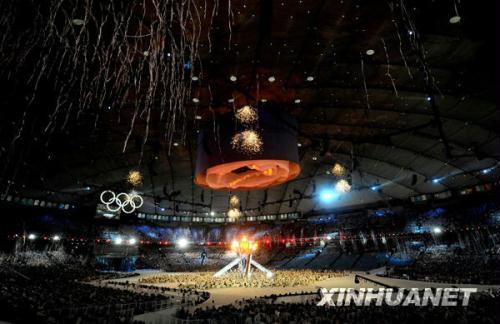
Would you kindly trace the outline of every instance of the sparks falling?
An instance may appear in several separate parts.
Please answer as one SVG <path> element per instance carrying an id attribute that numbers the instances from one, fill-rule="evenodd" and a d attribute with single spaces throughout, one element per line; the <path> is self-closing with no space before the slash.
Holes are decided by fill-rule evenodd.
<path id="1" fill-rule="evenodd" d="M 246 105 L 236 111 L 235 116 L 239 122 L 240 122 L 244 124 L 251 124 L 257 121 L 258 115 L 257 116 L 257 111 L 252 107 L 248 105 Z"/>
<path id="2" fill-rule="evenodd" d="M 262 148 L 263 142 L 260 135 L 256 131 L 252 130 L 246 130 L 241 132 L 234 135 L 231 141 L 232 148 L 243 153 L 248 154 L 255 154 L 261 152 Z"/>

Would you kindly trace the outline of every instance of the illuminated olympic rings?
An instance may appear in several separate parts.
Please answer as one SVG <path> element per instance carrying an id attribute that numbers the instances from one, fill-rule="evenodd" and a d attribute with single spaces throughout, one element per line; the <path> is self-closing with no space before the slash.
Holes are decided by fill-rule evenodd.
<path id="1" fill-rule="evenodd" d="M 106 205 L 107 209 L 112 212 L 116 212 L 120 210 L 128 214 L 132 213 L 143 205 L 143 198 L 139 195 L 135 193 L 131 193 L 129 194 L 124 192 L 116 194 L 110 190 L 106 190 L 101 193 L 100 198 L 101 202 Z"/>

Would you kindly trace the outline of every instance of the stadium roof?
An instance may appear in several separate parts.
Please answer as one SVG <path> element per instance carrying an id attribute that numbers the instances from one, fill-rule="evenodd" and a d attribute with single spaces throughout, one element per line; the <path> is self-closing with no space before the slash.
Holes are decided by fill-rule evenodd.
<path id="1" fill-rule="evenodd" d="M 126 179 L 129 170 L 139 170 L 143 177 L 143 184 L 136 189 L 146 197 L 145 212 L 177 204 L 181 210 L 227 211 L 229 193 L 201 189 L 193 183 L 197 131 L 205 125 L 211 125 L 213 115 L 233 111 L 231 99 L 237 96 L 259 103 L 263 109 L 269 102 L 281 106 L 298 120 L 301 175 L 291 182 L 264 190 L 238 192 L 243 210 L 255 209 L 260 213 L 306 212 L 326 207 L 319 200 L 307 198 L 332 185 L 331 167 L 338 162 L 350 170 L 353 189 L 328 207 L 350 206 L 437 192 L 493 181 L 499 177 L 499 112 L 494 99 L 494 10 L 487 4 L 481 6 L 467 1 L 456 9 L 451 2 L 419 1 L 299 1 L 231 1 L 231 7 L 221 3 L 210 25 L 200 12 L 202 31 L 211 30 L 209 39 L 205 33 L 200 33 L 198 62 L 186 59 L 184 68 L 192 79 L 184 106 L 185 123 L 166 141 L 159 111 L 153 111 L 149 125 L 145 111 L 137 113 L 133 96 L 120 108 L 113 104 L 113 98 L 104 98 L 100 107 L 72 114 L 68 126 L 48 132 L 34 120 L 49 116 L 59 97 L 53 89 L 45 91 L 38 105 L 44 107 L 30 117 L 14 147 L 11 142 L 23 127 L 21 101 L 31 88 L 21 83 L 12 86 L 5 72 L 13 72 L 5 66 L 1 67 L 3 88 L 7 90 L 1 95 L 2 109 L 7 118 L 2 121 L 2 189 L 27 193 L 46 192 L 70 193 L 76 201 L 96 202 L 102 188 L 129 189 Z M 135 35 L 145 32 L 141 24 L 155 25 L 154 9 L 148 6 L 135 28 L 126 32 Z M 128 46 L 134 46 L 147 59 L 151 50 L 132 37 Z M 120 58 L 112 57 L 108 65 L 121 65 Z M 66 70 L 60 77 L 73 80 Z M 123 153 L 124 142 L 129 134 L 128 145 Z M 228 24 L 228 9 L 233 23 Z M 143 145 L 147 126 L 149 135 Z M 144 72 L 145 80 L 153 75 Z M 132 118 L 136 124 L 130 132 Z"/>

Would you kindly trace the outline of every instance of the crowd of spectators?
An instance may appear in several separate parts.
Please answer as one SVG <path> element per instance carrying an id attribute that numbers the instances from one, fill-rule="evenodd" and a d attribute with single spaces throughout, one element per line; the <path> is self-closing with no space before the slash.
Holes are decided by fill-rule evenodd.
<path id="1" fill-rule="evenodd" d="M 135 269 L 154 269 L 175 272 L 198 271 L 214 271 L 223 267 L 236 257 L 235 253 L 225 248 L 215 247 L 204 248 L 196 247 L 184 250 L 181 250 L 175 247 L 168 247 L 142 250 L 135 263 Z M 262 264 L 268 263 L 270 258 L 273 254 L 262 248 L 253 255 Z"/>
<path id="2" fill-rule="evenodd" d="M 150 284 L 170 284 L 175 285 L 181 288 L 195 289 L 232 288 L 239 288 L 250 287 L 254 288 L 273 287 L 293 287 L 310 285 L 314 283 L 332 278 L 346 276 L 347 273 L 339 271 L 286 270 L 275 270 L 271 278 L 258 271 L 254 271 L 250 279 L 243 278 L 241 272 L 237 271 L 229 272 L 221 277 L 214 277 L 212 272 L 176 273 L 168 273 L 150 276 L 139 279 L 139 282 Z"/>
<path id="3" fill-rule="evenodd" d="M 180 251 L 174 248 L 168 248 L 149 251 L 142 251 L 142 252 L 137 259 L 135 266 L 138 269 L 155 269 L 167 271 L 194 271 L 203 269 L 204 270 L 214 270 L 223 266 L 229 262 L 233 256 L 229 255 L 228 251 L 224 249 L 220 249 L 212 248 L 208 250 L 198 249 L 194 249 L 186 251 Z"/>
<path id="4" fill-rule="evenodd" d="M 207 300 L 210 296 L 209 292 L 194 290 L 196 289 L 179 288 L 165 287 L 161 287 L 152 285 L 126 281 L 120 281 L 110 280 L 105 282 L 101 282 L 100 284 L 108 287 L 112 287 L 118 289 L 123 289 L 132 291 L 138 293 L 170 295 L 174 298 L 177 303 L 182 305 L 195 306 L 200 304 Z"/>
<path id="5" fill-rule="evenodd" d="M 218 254 L 213 253 L 201 262 L 195 252 L 189 252 L 164 255 L 165 270 L 173 270 L 172 264 L 193 263 L 188 270 L 180 268 L 182 272 L 154 274 L 134 280 L 128 279 L 138 274 L 124 273 L 100 273 L 95 271 L 90 257 L 72 256 L 61 251 L 39 252 L 25 251 L 13 254 L 0 254 L 0 301 L 3 305 L 0 320 L 17 323 L 54 323 L 67 322 L 90 323 L 131 323 L 136 315 L 173 306 L 192 306 L 188 312 L 184 307 L 177 314 L 181 319 L 212 323 L 364 323 L 429 322 L 462 323 L 496 323 L 495 313 L 500 305 L 498 293 L 490 294 L 477 294 L 468 307 L 405 307 L 404 312 L 400 307 L 374 306 L 361 307 L 351 306 L 323 308 L 315 306 L 317 297 L 312 295 L 298 303 L 292 303 L 287 298 L 257 298 L 219 307 L 204 307 L 203 303 L 211 296 L 205 290 L 219 288 L 298 287 L 315 285 L 324 280 L 343 277 L 350 273 L 342 271 L 276 270 L 271 278 L 256 270 L 250 279 L 243 278 L 241 272 L 234 271 L 218 278 L 213 277 L 214 271 L 189 272 L 203 265 L 209 257 L 213 266 L 219 268 L 230 260 L 231 256 L 222 251 Z M 460 253 L 440 250 L 422 252 L 412 265 L 395 268 L 391 276 L 409 279 L 454 283 L 493 284 L 500 283 L 498 254 L 480 254 Z M 154 254 L 148 255 L 153 260 Z"/>
<path id="6" fill-rule="evenodd" d="M 227 324 L 231 323 L 256 324 L 272 323 L 295 324 L 342 323 L 370 324 L 375 323 L 448 323 L 452 324 L 461 323 L 490 324 L 497 323 L 497 311 L 500 304 L 499 292 L 494 294 L 486 293 L 473 296 L 468 307 L 442 307 L 432 306 L 420 307 L 410 306 L 406 307 L 396 306 L 367 306 L 361 307 L 353 305 L 337 307 L 327 306 L 316 306 L 319 298 L 301 303 L 277 302 L 273 299 L 263 298 L 252 299 L 225 306 L 199 308 L 193 311 L 188 311 L 182 307 L 177 313 L 178 317 L 185 320 L 196 320 L 198 324 L 207 323 L 214 323 Z"/>
<path id="7" fill-rule="evenodd" d="M 456 284 L 500 284 L 500 256 L 496 254 L 459 254 L 448 251 L 440 252 L 424 253 L 419 257 L 410 265 L 402 267 L 396 267 L 391 274 L 392 277 L 402 278 L 406 279 L 441 282 Z"/>
<path id="8" fill-rule="evenodd" d="M 58 323 L 62 322 L 97 323 L 126 323 L 131 322 L 134 315 L 170 306 L 172 297 L 164 294 L 152 292 L 137 292 L 90 284 L 87 280 L 101 278 L 100 274 L 93 271 L 91 267 L 86 264 L 82 264 L 80 259 L 59 254 L 57 258 L 42 252 L 30 252 L 11 256 L 1 255 L 0 260 L 0 301 L 2 308 L 0 315 L 0 321 L 7 321 L 15 323 Z M 104 278 L 110 278 L 108 273 Z"/>

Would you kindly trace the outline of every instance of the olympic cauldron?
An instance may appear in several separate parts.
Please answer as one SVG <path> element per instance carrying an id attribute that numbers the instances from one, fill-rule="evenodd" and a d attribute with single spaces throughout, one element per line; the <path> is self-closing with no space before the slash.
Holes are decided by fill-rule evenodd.
<path id="1" fill-rule="evenodd" d="M 258 248 L 258 243 L 252 240 L 250 240 L 244 235 L 239 241 L 235 239 L 231 244 L 231 250 L 237 253 L 239 255 L 227 265 L 223 268 L 214 274 L 214 277 L 220 277 L 227 273 L 231 268 L 238 267 L 244 279 L 245 278 L 250 278 L 252 274 L 251 269 L 252 266 L 258 270 L 264 272 L 268 278 L 272 278 L 273 274 L 272 272 L 253 259 L 253 254 Z"/>

